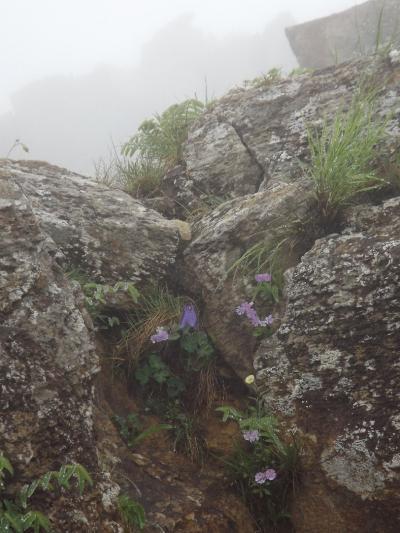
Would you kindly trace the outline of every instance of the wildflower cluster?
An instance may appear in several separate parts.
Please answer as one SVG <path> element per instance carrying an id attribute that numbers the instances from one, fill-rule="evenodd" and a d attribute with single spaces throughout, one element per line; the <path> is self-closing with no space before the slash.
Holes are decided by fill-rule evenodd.
<path id="1" fill-rule="evenodd" d="M 277 473 L 275 469 L 271 468 L 266 468 L 262 471 L 260 471 L 255 474 L 254 479 L 255 483 L 261 485 L 268 481 L 274 481 L 277 477 Z M 259 430 L 255 429 L 248 430 L 242 431 L 243 439 L 251 443 L 255 443 L 260 441 L 261 434 Z"/>
<path id="2" fill-rule="evenodd" d="M 228 471 L 233 484 L 244 498 L 256 521 L 260 531 L 271 531 L 271 525 L 275 528 L 279 522 L 287 518 L 293 488 L 298 479 L 298 466 L 300 451 L 300 445 L 294 434 L 291 439 L 283 436 L 277 419 L 273 416 L 266 414 L 261 402 L 256 396 L 254 405 L 252 402 L 244 413 L 231 406 L 223 406 L 216 409 L 222 413 L 224 422 L 230 420 L 237 422 L 241 432 L 241 439 L 237 441 L 235 450 L 226 462 Z M 244 380 L 247 385 L 253 385 L 255 381 L 255 375 L 249 375 Z"/>
<path id="3" fill-rule="evenodd" d="M 197 313 L 193 304 L 186 304 L 184 307 L 181 319 L 178 327 L 178 331 L 184 330 L 188 328 L 197 329 L 198 325 Z M 173 335 L 163 327 L 158 327 L 155 334 L 150 337 L 151 342 L 154 343 L 164 342 L 170 340 L 176 340 L 179 336 L 176 331 Z"/>
<path id="4" fill-rule="evenodd" d="M 250 302 L 244 302 L 239 305 L 236 309 L 236 314 L 240 316 L 244 316 L 250 321 L 251 325 L 255 328 L 264 328 L 268 326 L 271 326 L 273 322 L 273 318 L 271 314 L 262 319 L 261 320 L 254 306 L 254 302 L 252 301 Z M 256 294 L 262 290 L 265 291 L 265 286 L 267 286 L 269 292 L 270 290 L 269 285 L 272 279 L 271 274 L 267 273 L 257 274 L 255 277 L 256 282 L 262 286 L 257 289 Z"/>

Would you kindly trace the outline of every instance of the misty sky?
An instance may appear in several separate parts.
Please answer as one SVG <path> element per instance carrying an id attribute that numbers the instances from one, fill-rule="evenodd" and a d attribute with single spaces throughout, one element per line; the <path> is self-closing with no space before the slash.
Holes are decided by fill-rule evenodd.
<path id="1" fill-rule="evenodd" d="M 10 105 L 9 94 L 25 83 L 55 73 L 78 74 L 89 70 L 99 64 L 128 65 L 139 61 L 141 47 L 167 22 L 172 20 L 182 13 L 194 13 L 196 23 L 201 27 L 217 35 L 223 35 L 233 31 L 260 31 L 270 19 L 283 11 L 289 11 L 298 22 L 324 15 L 356 4 L 355 0 L 0 0 L 0 18 L 1 22 L 0 43 L 0 69 L 2 76 L 0 91 L 0 112 Z"/>
<path id="2" fill-rule="evenodd" d="M 240 80 L 258 75 L 275 65 L 290 68 L 295 65 L 289 48 L 285 50 L 283 26 L 333 13 L 360 3 L 353 0 L 0 0 L 1 31 L 0 36 L 0 157 L 16 136 L 22 136 L 33 149 L 32 157 L 51 159 L 55 163 L 65 164 L 74 169 L 89 171 L 89 161 L 104 153 L 104 147 L 112 135 L 119 140 L 135 129 L 142 119 L 178 100 L 198 93 L 206 75 L 212 92 L 218 96 Z M 101 113 L 107 106 L 107 116 L 100 119 L 96 110 L 96 101 Z M 70 104 L 74 100 L 81 117 L 81 124 Z M 70 137 L 77 127 L 82 129 L 80 139 Z M 58 135 L 64 147 L 57 146 L 53 141 Z M 124 123 L 124 105 L 130 120 Z M 71 147 L 74 141 L 79 145 L 80 153 Z M 58 108 L 60 112 L 58 123 L 53 115 Z M 150 97 L 149 92 L 157 86 L 158 90 Z M 129 103 L 129 93 L 136 102 Z M 67 154 L 66 142 L 71 145 Z M 63 113 L 66 101 L 68 110 Z"/>

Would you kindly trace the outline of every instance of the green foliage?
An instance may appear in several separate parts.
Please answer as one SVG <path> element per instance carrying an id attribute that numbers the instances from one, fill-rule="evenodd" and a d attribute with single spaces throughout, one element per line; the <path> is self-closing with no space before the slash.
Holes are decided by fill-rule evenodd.
<path id="1" fill-rule="evenodd" d="M 321 131 L 309 128 L 308 133 L 308 141 L 311 154 L 311 164 L 309 170 L 309 174 L 314 184 L 315 193 L 322 226 L 328 229 L 334 224 L 342 207 L 348 204 L 355 195 L 381 187 L 384 182 L 378 178 L 372 167 L 377 154 L 376 147 L 384 139 L 386 122 L 382 119 L 374 118 L 376 93 L 372 92 L 366 93 L 360 90 L 353 100 L 347 112 L 340 110 L 335 116 L 331 124 L 325 119 Z"/>
<path id="2" fill-rule="evenodd" d="M 250 86 L 255 88 L 264 87 L 268 87 L 282 80 L 282 72 L 280 68 L 274 68 L 270 69 L 267 73 L 260 76 L 250 81 Z"/>
<path id="3" fill-rule="evenodd" d="M 165 172 L 165 167 L 164 163 L 139 155 L 133 159 L 120 155 L 114 146 L 107 159 L 101 158 L 94 163 L 95 169 L 95 177 L 97 182 L 106 187 L 120 189 L 137 198 L 144 198 L 156 196 L 161 183 L 161 179 Z"/>
<path id="4" fill-rule="evenodd" d="M 151 382 L 155 383 L 160 386 L 160 389 L 166 390 L 167 397 L 172 399 L 178 397 L 185 391 L 186 387 L 184 381 L 179 376 L 175 375 L 171 369 L 161 358 L 158 354 L 152 353 L 146 359 L 138 368 L 135 373 L 135 377 L 142 386 L 151 385 Z"/>
<path id="5" fill-rule="evenodd" d="M 140 530 L 144 529 L 146 522 L 145 512 L 142 506 L 136 501 L 132 499 L 126 495 L 121 495 L 118 499 L 118 509 L 122 520 L 124 524 L 129 531 L 131 531 L 135 528 L 138 528 Z"/>
<path id="6" fill-rule="evenodd" d="M 272 524 L 275 528 L 279 522 L 290 517 L 288 509 L 295 487 L 299 480 L 299 462 L 301 451 L 301 447 L 297 439 L 292 436 L 284 440 L 281 435 L 276 417 L 265 415 L 258 406 L 249 408 L 247 412 L 243 413 L 230 406 L 224 406 L 217 409 L 223 416 L 223 421 L 232 420 L 237 422 L 241 431 L 258 431 L 258 439 L 254 442 L 247 442 L 243 439 L 237 442 L 235 450 L 225 462 L 231 481 L 240 493 L 254 515 L 261 531 L 268 530 Z M 262 483 L 256 483 L 255 474 L 266 470 L 266 468 L 273 469 L 277 474 L 276 479 Z"/>
<path id="7" fill-rule="evenodd" d="M 51 530 L 50 523 L 47 517 L 38 511 L 30 510 L 28 500 L 34 495 L 37 490 L 50 491 L 54 492 L 55 488 L 54 481 L 59 487 L 70 490 L 70 481 L 74 478 L 78 486 L 80 495 L 82 495 L 86 484 L 92 486 L 93 482 L 87 470 L 81 464 L 69 464 L 61 467 L 59 471 L 50 471 L 28 485 L 23 486 L 12 500 L 4 496 L 0 496 L 0 529 L 1 533 L 21 533 L 32 530 L 34 533 L 38 533 L 43 530 L 47 532 Z M 6 488 L 6 474 L 13 475 L 13 469 L 11 464 L 5 456 L 0 453 L 0 491 L 3 492 Z"/>
<path id="8" fill-rule="evenodd" d="M 146 120 L 139 126 L 138 131 L 122 148 L 123 155 L 130 157 L 137 157 L 163 165 L 166 170 L 182 160 L 182 153 L 183 145 L 187 137 L 188 131 L 191 125 L 203 111 L 204 107 L 203 103 L 196 99 L 190 99 L 178 104 L 172 105 L 160 115 L 156 115 L 151 119 Z"/>
<path id="9" fill-rule="evenodd" d="M 72 270 L 66 274 L 71 279 L 79 282 L 85 297 L 85 304 L 94 322 L 96 322 L 100 329 L 105 329 L 120 325 L 120 321 L 117 316 L 113 316 L 104 312 L 108 304 L 107 299 L 119 293 L 127 294 L 134 304 L 138 304 L 140 294 L 132 282 L 116 282 L 113 286 L 106 284 L 100 284 L 88 281 L 86 275 L 78 270 Z"/>
<path id="10" fill-rule="evenodd" d="M 192 371 L 199 371 L 211 362 L 215 354 L 214 348 L 209 338 L 205 332 L 199 331 L 191 331 L 186 329 L 181 333 L 180 342 L 180 346 L 186 353 L 184 360 L 187 370 Z"/>
<path id="11" fill-rule="evenodd" d="M 306 74 L 310 74 L 314 72 L 315 69 L 312 68 L 298 67 L 293 69 L 292 70 L 289 74 L 290 77 L 294 77 L 299 76 Z"/>
<path id="12" fill-rule="evenodd" d="M 23 143 L 20 139 L 16 139 L 11 147 L 7 153 L 6 158 L 9 158 L 11 154 L 16 148 L 20 147 L 25 153 L 29 153 L 29 149 L 26 144 Z"/>
<path id="13" fill-rule="evenodd" d="M 172 426 L 168 424 L 159 424 L 153 425 L 146 429 L 143 429 L 143 424 L 139 416 L 135 413 L 130 413 L 125 417 L 114 415 L 113 419 L 118 428 L 120 434 L 128 446 L 128 447 L 133 448 L 142 441 L 151 436 L 164 430 L 172 429 Z"/>
<path id="14" fill-rule="evenodd" d="M 174 451 L 181 451 L 194 461 L 200 461 L 203 459 L 205 450 L 205 443 L 199 423 L 198 415 L 187 411 L 178 399 L 173 402 L 168 402 L 164 415 L 166 419 L 171 425 L 173 429 L 173 447 Z"/>

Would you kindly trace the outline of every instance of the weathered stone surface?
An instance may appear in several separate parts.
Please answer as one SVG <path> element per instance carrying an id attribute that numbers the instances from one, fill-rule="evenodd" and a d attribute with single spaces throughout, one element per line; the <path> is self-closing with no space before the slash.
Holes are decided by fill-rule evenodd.
<path id="1" fill-rule="evenodd" d="M 286 35 L 301 67 L 310 68 L 321 68 L 368 55 L 376 52 L 377 48 L 390 44 L 397 47 L 400 42 L 399 34 L 400 16 L 400 9 L 398 0 L 370 0 L 354 7 L 333 15 L 290 27 L 286 29 Z"/>
<path id="2" fill-rule="evenodd" d="M 93 392 L 94 378 L 99 369 L 98 360 L 85 320 L 90 321 L 82 307 L 80 293 L 76 292 L 48 252 L 49 241 L 41 230 L 26 198 L 13 180 L 1 177 L 0 185 L 0 450 L 11 460 L 16 471 L 16 483 L 32 481 L 49 470 L 59 469 L 65 463 L 78 462 L 86 466 L 94 478 L 99 478 L 92 415 L 94 401 Z M 41 509 L 52 519 L 57 531 L 70 532 L 103 531 L 100 518 L 101 506 L 94 491 L 88 490 L 83 498 L 77 497 L 77 491 L 49 496 L 43 492 L 34 499 L 34 507 Z"/>
<path id="3" fill-rule="evenodd" d="M 121 487 L 121 492 L 140 502 L 146 512 L 147 521 L 144 533 L 154 533 L 158 531 L 194 533 L 207 532 L 229 533 L 233 532 L 254 533 L 255 527 L 251 514 L 239 496 L 229 491 L 229 482 L 219 464 L 206 462 L 200 467 L 183 454 L 172 451 L 173 447 L 172 439 L 167 432 L 157 434 L 144 440 L 131 450 L 123 443 L 110 419 L 113 414 L 125 412 L 130 413 L 138 412 L 139 407 L 124 385 L 106 372 L 101 372 L 102 391 L 97 421 L 99 453 L 103 459 L 106 469 L 113 472 L 113 476 Z M 209 413 L 206 420 L 207 430 L 212 432 L 213 452 L 228 454 L 239 431 L 235 423 L 230 429 L 229 435 L 224 436 L 227 428 L 223 426 L 221 435 L 221 420 L 217 413 Z M 152 424 L 160 422 L 152 417 L 145 424 Z"/>
<path id="4" fill-rule="evenodd" d="M 393 141 L 399 137 L 400 98 L 400 63 L 398 55 L 392 52 L 390 56 L 364 59 L 308 74 L 286 78 L 279 81 L 261 83 L 256 87 L 249 85 L 235 89 L 219 100 L 195 124 L 190 132 L 184 155 L 186 166 L 177 167 L 166 176 L 162 188 L 169 201 L 163 208 L 163 213 L 169 213 L 171 217 L 189 217 L 191 211 L 221 201 L 267 189 L 277 182 L 296 180 L 304 175 L 304 165 L 309 159 L 307 128 L 311 126 L 321 126 L 325 116 L 331 119 L 341 106 L 346 107 L 354 96 L 354 90 L 363 79 L 365 84 L 375 84 L 381 88 L 377 104 L 377 113 L 390 117 L 387 127 L 390 134 L 382 154 L 390 151 Z"/>
<path id="5" fill-rule="evenodd" d="M 276 237 L 280 227 L 293 218 L 306 216 L 313 204 L 309 184 L 304 180 L 297 183 L 280 183 L 270 190 L 239 198 L 225 203 L 205 217 L 194 227 L 194 239 L 184 253 L 184 284 L 188 292 L 197 291 L 203 297 L 205 326 L 228 363 L 240 375 L 245 376 L 251 372 L 255 341 L 251 326 L 235 314 L 235 307 L 244 301 L 251 301 L 251 293 L 254 289 L 254 280 L 240 277 L 234 280 L 232 274 L 228 277 L 228 270 L 242 254 L 254 244 L 262 240 L 267 244 Z"/>
<path id="6" fill-rule="evenodd" d="M 399 457 L 400 425 L 399 421 L 400 401 L 400 198 L 394 198 L 379 206 L 358 207 L 349 218 L 350 228 L 341 235 L 335 234 L 319 240 L 288 275 L 286 312 L 276 335 L 262 343 L 256 359 L 257 379 L 266 408 L 275 412 L 290 425 L 296 427 L 305 435 L 307 455 L 304 471 L 304 485 L 295 503 L 295 523 L 297 532 L 318 533 L 325 531 L 340 533 L 346 531 L 359 532 L 396 533 L 400 526 L 400 464 Z"/>
<path id="7" fill-rule="evenodd" d="M 0 163 L 0 176 L 12 178 L 30 199 L 33 211 L 45 232 L 57 244 L 54 252 L 65 267 L 71 269 L 79 269 L 94 281 L 114 283 L 119 280 L 130 281 L 137 283 L 146 280 L 164 280 L 174 263 L 179 241 L 179 229 L 173 221 L 166 220 L 155 211 L 145 208 L 142 204 L 123 192 L 105 188 L 92 180 L 46 163 L 30 161 L 11 162 L 3 159 Z"/>

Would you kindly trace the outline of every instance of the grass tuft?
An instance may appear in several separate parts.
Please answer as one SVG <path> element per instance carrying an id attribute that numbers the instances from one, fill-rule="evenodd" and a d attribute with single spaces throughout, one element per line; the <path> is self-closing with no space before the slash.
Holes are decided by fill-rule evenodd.
<path id="1" fill-rule="evenodd" d="M 175 296 L 169 292 L 167 288 L 155 285 L 144 291 L 137 305 L 130 315 L 128 323 L 128 327 L 123 337 L 118 346 L 117 351 L 120 353 L 124 352 L 128 354 L 129 359 L 128 363 L 131 368 L 136 365 L 139 359 L 149 346 L 149 342 L 150 336 L 154 334 L 157 328 L 168 325 L 174 322 L 178 322 L 182 312 L 184 304 L 186 301 L 183 297 Z"/>
<path id="2" fill-rule="evenodd" d="M 336 221 L 341 209 L 347 205 L 354 196 L 384 186 L 384 181 L 378 178 L 373 168 L 373 163 L 377 155 L 376 147 L 385 139 L 386 120 L 375 118 L 376 106 L 376 92 L 364 93 L 360 90 L 351 103 L 348 111 L 340 110 L 330 124 L 325 117 L 321 130 L 308 128 L 308 139 L 311 156 L 311 164 L 309 170 L 309 175 L 313 182 L 315 195 L 321 224 L 325 229 L 329 229 Z"/>

